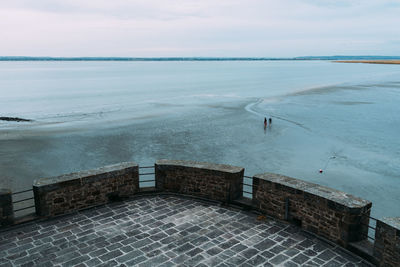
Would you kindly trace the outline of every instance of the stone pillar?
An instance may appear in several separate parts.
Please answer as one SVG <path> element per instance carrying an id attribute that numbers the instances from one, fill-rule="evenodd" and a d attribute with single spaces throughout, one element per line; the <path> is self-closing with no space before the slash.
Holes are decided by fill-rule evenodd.
<path id="1" fill-rule="evenodd" d="M 374 256 L 377 260 L 379 262 L 379 266 L 400 266 L 400 216 L 395 218 L 386 218 L 379 220 L 377 220 L 375 236 L 375 240 L 373 252 Z"/>
<path id="2" fill-rule="evenodd" d="M 225 202 L 229 202 L 240 197 L 242 194 L 242 184 L 244 172 L 244 168 L 227 165 L 201 162 L 174 160 L 158 160 L 155 165 L 156 185 L 157 190 L 161 191 L 177 193 L 189 195 Z"/>
<path id="3" fill-rule="evenodd" d="M 0 189 L 0 224 L 1 226 L 8 225 L 13 223 L 13 217 L 14 219 L 13 213 L 12 194 L 11 190 L 5 189 Z"/>

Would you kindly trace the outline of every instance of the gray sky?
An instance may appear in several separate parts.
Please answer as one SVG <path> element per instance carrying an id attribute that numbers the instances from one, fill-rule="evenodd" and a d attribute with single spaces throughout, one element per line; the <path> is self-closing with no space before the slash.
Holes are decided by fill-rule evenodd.
<path id="1" fill-rule="evenodd" d="M 137 57 L 180 56 L 225 56 L 283 57 L 314 55 L 400 55 L 400 0 L 141 0 L 0 0 L 0 55 L 7 56 L 118 56 Z"/>

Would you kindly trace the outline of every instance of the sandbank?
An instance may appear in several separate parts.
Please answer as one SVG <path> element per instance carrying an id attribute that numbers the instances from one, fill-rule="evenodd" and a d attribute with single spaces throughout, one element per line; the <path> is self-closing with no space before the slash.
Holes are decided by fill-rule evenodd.
<path id="1" fill-rule="evenodd" d="M 400 60 L 338 60 L 333 62 L 344 63 L 358 63 L 375 64 L 400 64 Z"/>

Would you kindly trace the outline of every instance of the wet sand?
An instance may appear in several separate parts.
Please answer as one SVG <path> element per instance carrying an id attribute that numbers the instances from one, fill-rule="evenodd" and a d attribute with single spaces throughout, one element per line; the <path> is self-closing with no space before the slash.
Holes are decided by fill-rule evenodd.
<path id="1" fill-rule="evenodd" d="M 374 216 L 395 215 L 398 201 L 395 200 L 399 188 L 396 180 L 365 170 L 353 165 L 346 151 L 336 151 L 342 144 L 328 140 L 313 129 L 305 129 L 289 121 L 273 117 L 272 125 L 264 129 L 263 119 L 245 110 L 249 102 L 241 102 L 226 108 L 220 105 L 210 109 L 196 109 L 181 115 L 133 121 L 124 125 L 99 125 L 90 129 L 70 130 L 60 128 L 56 131 L 39 129 L 23 130 L 24 134 L 10 133 L 10 138 L 0 140 L 0 168 L 2 172 L 2 185 L 19 191 L 31 187 L 33 179 L 95 168 L 110 164 L 126 161 L 133 161 L 142 166 L 153 165 L 157 159 L 193 160 L 235 165 L 245 167 L 245 175 L 252 176 L 259 173 L 272 172 L 286 175 L 338 189 L 372 201 L 374 206 L 373 212 Z M 381 197 L 383 193 L 387 196 L 393 197 L 393 201 L 382 201 Z M 323 175 L 318 172 L 320 167 L 324 168 Z M 329 160 L 333 153 L 337 157 Z"/>
<path id="2" fill-rule="evenodd" d="M 226 63 L 191 63 L 106 64 L 100 73 L 110 75 L 109 80 L 99 77 L 97 66 L 85 64 L 40 63 L 41 68 L 24 63 L 21 73 L 10 80 L 6 79 L 10 72 L 4 71 L 1 87 L 8 98 L 1 99 L 2 116 L 33 119 L 33 122 L 0 121 L 0 186 L 17 191 L 30 188 L 34 179 L 90 169 L 124 161 L 133 161 L 142 166 L 151 165 L 158 159 L 194 160 L 227 164 L 245 167 L 247 176 L 265 172 L 279 173 L 347 192 L 373 202 L 373 214 L 378 217 L 399 215 L 400 167 L 399 146 L 400 119 L 398 115 L 400 96 L 399 68 L 374 65 L 336 64 L 329 62 L 292 62 Z M 45 67 L 49 72 L 43 81 L 34 80 L 35 75 L 25 66 L 41 73 Z M 56 68 L 61 68 L 59 75 L 66 81 L 61 88 L 53 87 L 61 82 L 52 78 Z M 263 117 L 273 117 L 272 125 L 264 130 Z M 26 90 L 42 93 L 34 102 Z M 341 84 L 332 86 L 337 80 Z M 36 109 L 29 105 L 33 101 Z"/>

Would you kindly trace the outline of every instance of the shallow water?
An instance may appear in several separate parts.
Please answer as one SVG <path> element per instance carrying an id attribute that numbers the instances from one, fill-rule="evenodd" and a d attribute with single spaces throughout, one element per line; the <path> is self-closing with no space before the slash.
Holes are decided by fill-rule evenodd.
<path id="1" fill-rule="evenodd" d="M 399 107 L 400 95 L 400 67 L 391 65 L 343 64 L 324 61 L 237 61 L 231 62 L 0 62 L 0 116 L 20 117 L 35 120 L 28 123 L 0 122 L 0 152 L 1 186 L 19 190 L 31 187 L 33 179 L 86 169 L 123 161 L 134 161 L 142 165 L 150 165 L 161 158 L 207 161 L 244 166 L 248 175 L 265 172 L 276 172 L 332 187 L 372 201 L 374 216 L 400 216 L 400 142 L 397 137 L 400 127 Z M 262 121 L 265 116 L 273 118 L 272 126 L 264 130 Z"/>

